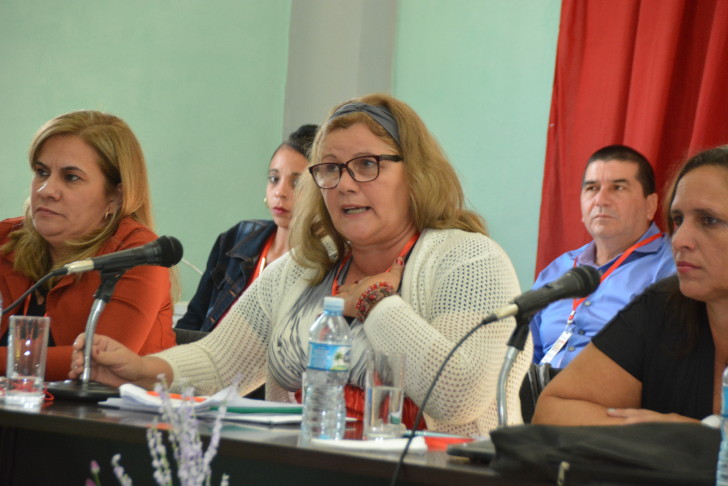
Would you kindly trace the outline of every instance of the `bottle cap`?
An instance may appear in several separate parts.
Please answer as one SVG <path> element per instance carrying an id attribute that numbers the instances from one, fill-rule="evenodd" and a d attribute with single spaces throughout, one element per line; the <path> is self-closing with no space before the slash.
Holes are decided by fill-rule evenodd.
<path id="1" fill-rule="evenodd" d="M 328 297 L 324 297 L 323 307 L 324 311 L 335 312 L 339 312 L 339 313 L 343 312 L 345 300 L 343 298 L 331 296 L 326 296 Z"/>

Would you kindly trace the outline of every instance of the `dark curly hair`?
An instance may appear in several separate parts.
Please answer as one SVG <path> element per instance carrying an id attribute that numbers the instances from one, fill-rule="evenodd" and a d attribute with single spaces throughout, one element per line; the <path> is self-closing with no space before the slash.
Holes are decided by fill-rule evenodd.
<path id="1" fill-rule="evenodd" d="M 288 139 L 280 144 L 275 150 L 274 154 L 281 148 L 285 146 L 292 148 L 305 157 L 308 158 L 318 126 L 314 124 L 303 124 L 296 130 L 289 135 Z"/>

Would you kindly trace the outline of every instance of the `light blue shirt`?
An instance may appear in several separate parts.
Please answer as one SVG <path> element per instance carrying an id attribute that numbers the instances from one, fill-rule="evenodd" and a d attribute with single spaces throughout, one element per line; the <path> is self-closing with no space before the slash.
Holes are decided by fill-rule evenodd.
<path id="1" fill-rule="evenodd" d="M 663 236 L 637 249 L 601 283 L 597 290 L 586 298 L 576 310 L 571 329 L 572 333 L 568 341 L 551 361 L 552 366 L 559 368 L 566 366 L 617 313 L 648 286 L 657 281 L 675 273 L 674 260 L 673 262 L 669 237 Z M 530 323 L 534 347 L 534 362 L 539 363 L 545 355 L 567 328 L 567 320 L 572 310 L 573 299 L 564 299 L 553 303 L 534 315 Z M 596 251 L 594 241 L 582 247 L 563 254 L 546 267 L 539 275 L 533 287 L 535 289 L 555 280 L 574 267 L 575 259 L 577 265 L 590 265 L 596 267 L 603 275 L 619 256 L 599 268 L 595 263 Z M 657 226 L 653 223 L 638 241 L 646 239 L 659 232 Z"/>

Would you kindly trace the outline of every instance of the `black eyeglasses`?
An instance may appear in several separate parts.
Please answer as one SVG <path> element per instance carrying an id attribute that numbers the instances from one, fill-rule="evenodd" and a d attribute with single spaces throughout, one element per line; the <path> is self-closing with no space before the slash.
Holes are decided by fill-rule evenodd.
<path id="1" fill-rule="evenodd" d="M 379 174 L 380 162 L 383 160 L 398 162 L 402 161 L 401 157 L 397 155 L 367 155 L 354 158 L 344 163 L 320 163 L 309 167 L 309 171 L 318 187 L 322 189 L 330 189 L 338 186 L 344 168 L 356 182 L 369 182 L 375 180 Z"/>

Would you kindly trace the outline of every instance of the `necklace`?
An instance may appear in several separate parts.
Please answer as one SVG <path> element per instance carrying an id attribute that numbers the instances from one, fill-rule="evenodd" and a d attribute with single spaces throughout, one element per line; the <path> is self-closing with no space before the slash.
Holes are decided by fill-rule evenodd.
<path id="1" fill-rule="evenodd" d="M 332 295 L 338 295 L 340 286 L 343 282 L 341 281 L 346 277 L 342 273 L 342 269 L 351 263 L 351 254 L 349 251 L 345 256 L 340 263 L 332 284 Z M 419 238 L 420 232 L 416 232 L 405 245 L 397 257 L 405 257 L 410 251 Z M 388 272 L 391 270 L 391 266 L 385 271 Z"/>

